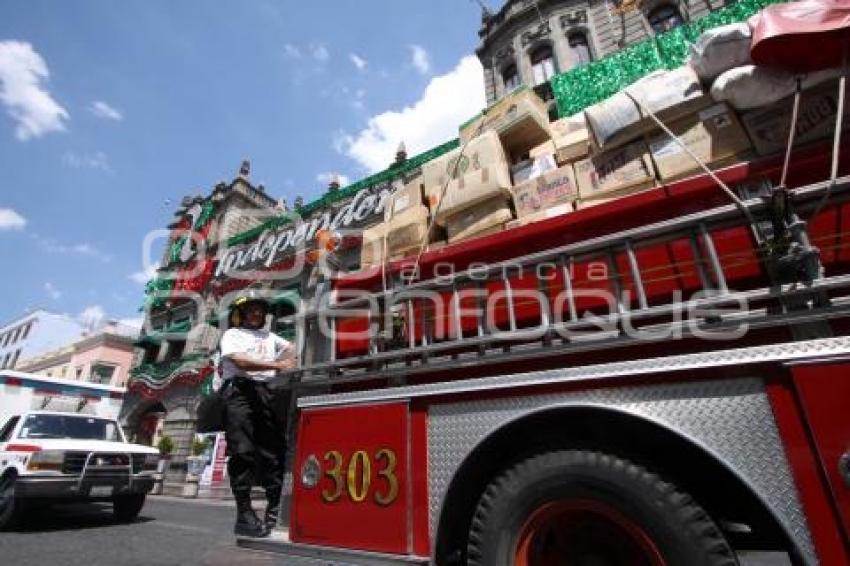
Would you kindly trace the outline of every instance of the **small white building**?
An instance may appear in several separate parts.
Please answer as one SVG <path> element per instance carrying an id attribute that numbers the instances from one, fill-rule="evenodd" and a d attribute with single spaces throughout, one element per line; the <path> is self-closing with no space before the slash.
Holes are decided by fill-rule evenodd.
<path id="1" fill-rule="evenodd" d="M 0 326 L 0 369 L 13 369 L 19 361 L 68 345 L 81 337 L 86 329 L 82 324 L 69 315 L 53 313 L 39 309 L 23 315 Z"/>

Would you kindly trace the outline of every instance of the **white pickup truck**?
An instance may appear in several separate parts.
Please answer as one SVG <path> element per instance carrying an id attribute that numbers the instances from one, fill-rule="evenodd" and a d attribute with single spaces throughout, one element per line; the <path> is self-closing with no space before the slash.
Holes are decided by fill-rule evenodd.
<path id="1" fill-rule="evenodd" d="M 0 375 L 0 455 L 0 531 L 12 527 L 24 509 L 48 503 L 91 501 L 112 502 L 115 518 L 121 521 L 132 521 L 142 509 L 146 495 L 152 487 L 159 459 L 158 451 L 151 447 L 128 443 L 117 420 L 124 390 L 101 385 L 49 378 L 4 370 Z"/>

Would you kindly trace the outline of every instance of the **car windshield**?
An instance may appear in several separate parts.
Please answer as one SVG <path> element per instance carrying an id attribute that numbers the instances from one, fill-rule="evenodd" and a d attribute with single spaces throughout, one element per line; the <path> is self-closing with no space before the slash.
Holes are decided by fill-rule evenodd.
<path id="1" fill-rule="evenodd" d="M 21 439 L 75 439 L 113 441 L 121 441 L 117 424 L 111 420 L 86 416 L 36 414 L 27 416 L 18 436 Z"/>

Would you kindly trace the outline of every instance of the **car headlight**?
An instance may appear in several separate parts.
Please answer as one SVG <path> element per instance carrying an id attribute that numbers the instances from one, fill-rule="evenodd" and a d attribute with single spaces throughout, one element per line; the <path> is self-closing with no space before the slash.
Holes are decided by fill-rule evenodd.
<path id="1" fill-rule="evenodd" d="M 145 457 L 143 467 L 143 471 L 155 471 L 157 470 L 160 458 L 158 454 L 146 454 Z"/>
<path id="2" fill-rule="evenodd" d="M 63 464 L 65 455 L 63 451 L 55 450 L 45 450 L 33 453 L 29 460 L 27 468 L 34 471 L 61 471 Z"/>

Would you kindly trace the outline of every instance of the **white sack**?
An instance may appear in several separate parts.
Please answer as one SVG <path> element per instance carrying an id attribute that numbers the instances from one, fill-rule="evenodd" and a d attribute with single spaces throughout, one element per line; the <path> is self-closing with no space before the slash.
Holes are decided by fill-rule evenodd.
<path id="1" fill-rule="evenodd" d="M 751 63 L 750 52 L 752 31 L 747 23 L 737 23 L 711 29 L 702 33 L 694 44 L 690 46 L 689 64 L 703 81 L 711 81 L 725 71 Z"/>
<path id="2" fill-rule="evenodd" d="M 769 67 L 752 65 L 746 65 L 725 71 L 715 81 L 711 88 L 711 96 L 718 102 L 726 102 L 738 110 L 745 110 L 769 105 L 793 94 L 796 89 L 796 75 L 789 72 Z M 829 69 L 803 75 L 801 84 L 803 91 L 838 75 L 839 69 Z"/>

